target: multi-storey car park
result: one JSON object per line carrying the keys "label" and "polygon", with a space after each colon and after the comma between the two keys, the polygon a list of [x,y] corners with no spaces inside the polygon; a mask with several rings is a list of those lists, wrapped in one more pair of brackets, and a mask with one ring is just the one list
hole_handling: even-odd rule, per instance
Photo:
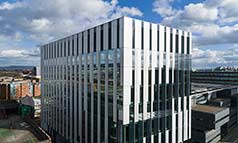
{"label": "multi-storey car park", "polygon": [[191,74],[191,81],[195,83],[205,83],[220,84],[225,85],[223,84],[230,85],[238,85],[238,72],[236,71],[221,71],[217,70],[213,71],[209,71],[203,70],[205,71],[193,71]]}
{"label": "multi-storey car park", "polygon": [[129,142],[168,143],[183,142],[191,137],[191,111],[190,86],[190,68],[191,43],[192,37],[191,33],[127,17],[122,17],[55,41],[41,46],[42,102],[42,109],[41,126],[50,133],[55,141],[69,142],[92,143],[102,142],[109,143],[115,142],[124,143]]}

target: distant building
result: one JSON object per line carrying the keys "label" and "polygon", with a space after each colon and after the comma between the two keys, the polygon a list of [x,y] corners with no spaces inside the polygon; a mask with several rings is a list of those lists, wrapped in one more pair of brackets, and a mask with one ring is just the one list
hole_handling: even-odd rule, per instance
{"label": "distant building", "polygon": [[216,71],[220,71],[233,72],[238,72],[238,66],[219,66],[221,67],[217,67],[213,70]]}
{"label": "distant building", "polygon": [[15,100],[1,100],[0,98],[0,119],[7,119],[9,115],[16,114],[18,113],[19,103]]}
{"label": "distant building", "polygon": [[190,88],[190,68],[191,43],[192,37],[191,33],[156,24],[130,18],[126,17],[122,17],[95,27],[50,43],[41,47],[42,107],[41,126],[50,133],[58,143],[63,140],[67,142],[94,143],[130,143],[143,142],[154,143],[181,143],[191,137],[191,111]]}
{"label": "distant building", "polygon": [[37,75],[37,67],[33,67],[32,71],[31,71],[30,75],[35,76]]}
{"label": "distant building", "polygon": [[40,118],[41,110],[41,99],[39,98],[33,98],[34,104],[35,116],[34,114],[35,118]]}
{"label": "distant building", "polygon": [[40,117],[41,109],[41,99],[39,98],[27,96],[24,96],[24,97],[20,99],[20,104],[26,106],[31,106],[34,110],[34,116],[35,118],[39,118]]}
{"label": "distant building", "polygon": [[238,90],[237,91],[238,86],[234,85],[226,85],[218,84],[200,83],[191,83],[191,95],[192,105],[201,104],[206,104],[208,101],[217,96],[217,93],[226,93],[228,95],[232,95],[236,94]]}
{"label": "distant building", "polygon": [[195,83],[210,83],[214,84],[231,85],[238,85],[238,73],[237,71],[233,72],[235,71],[193,71],[191,74],[191,81]]}
{"label": "distant building", "polygon": [[35,68],[34,66],[30,74],[28,75],[30,76],[34,76],[40,78],[40,66],[36,66]]}
{"label": "distant building", "polygon": [[41,74],[41,71],[40,66],[37,66],[36,69],[36,77],[40,78]]}
{"label": "distant building", "polygon": [[[214,84],[196,83],[192,83],[192,90],[191,94],[192,102],[192,137],[189,143],[191,142],[198,143],[205,143],[209,142],[216,143],[221,140],[225,142],[233,142],[238,139],[233,137],[233,141],[229,136],[232,134],[231,131],[238,127],[238,86],[230,85]],[[226,139],[228,135],[228,140]]]}
{"label": "distant building", "polygon": [[229,108],[222,107],[218,107],[205,105],[197,105],[193,107],[192,108],[192,141],[195,143],[216,143],[221,140],[221,127],[229,121]]}
{"label": "distant building", "polygon": [[11,79],[13,80],[6,79],[8,80],[4,80],[0,81],[0,99],[4,99],[8,100],[13,99],[18,99],[27,96],[39,96],[41,95],[40,88],[40,83],[35,81],[36,80],[20,79]]}

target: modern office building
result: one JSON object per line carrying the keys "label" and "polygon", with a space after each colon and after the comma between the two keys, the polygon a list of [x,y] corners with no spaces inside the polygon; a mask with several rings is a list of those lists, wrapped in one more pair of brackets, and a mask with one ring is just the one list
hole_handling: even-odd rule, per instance
{"label": "modern office building", "polygon": [[44,45],[41,48],[42,108],[41,126],[51,134],[55,142],[66,141],[64,142],[98,143],[102,142],[109,143],[117,142],[122,143],[140,143],[144,142],[151,143],[168,143],[183,142],[191,137],[191,109],[190,88],[190,68],[191,43],[192,37],[191,33],[127,17],[122,17],[78,33]]}

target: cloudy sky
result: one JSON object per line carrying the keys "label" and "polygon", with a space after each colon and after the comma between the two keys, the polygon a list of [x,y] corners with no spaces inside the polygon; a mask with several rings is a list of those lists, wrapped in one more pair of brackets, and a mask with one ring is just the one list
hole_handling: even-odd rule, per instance
{"label": "cloudy sky", "polygon": [[39,50],[38,45],[57,38],[74,33],[98,23],[124,15],[165,25],[193,32],[193,68],[211,68],[224,65],[229,66],[238,66],[238,0],[151,0],[0,0],[0,66],[15,65],[39,65]]}

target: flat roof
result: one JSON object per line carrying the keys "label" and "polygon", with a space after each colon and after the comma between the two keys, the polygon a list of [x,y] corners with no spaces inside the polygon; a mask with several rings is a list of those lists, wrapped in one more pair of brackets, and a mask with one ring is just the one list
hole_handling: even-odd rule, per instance
{"label": "flat roof", "polygon": [[201,94],[205,94],[211,92],[219,91],[221,90],[233,88],[237,87],[238,89],[238,86],[232,85],[226,85],[218,84],[202,83],[198,83],[192,82],[191,85],[191,95]]}
{"label": "flat roof", "polygon": [[217,113],[226,109],[226,108],[217,107],[208,105],[196,105],[192,107],[192,110],[203,112],[208,113],[213,113],[213,114]]}
{"label": "flat roof", "polygon": [[50,143],[51,141],[51,140],[47,134],[37,125],[31,120],[24,119],[17,115],[9,115],[7,119],[1,119],[0,122],[0,132],[2,133],[0,136],[0,142],[3,142],[8,143],[13,142],[17,143],[17,142],[21,143],[26,142],[33,142]]}
{"label": "flat roof", "polygon": [[212,101],[219,102],[222,101],[228,101],[230,99],[228,98],[217,98],[209,100]]}
{"label": "flat roof", "polygon": [[23,83],[27,83],[32,81],[29,79],[20,79],[18,80],[17,78],[16,80],[6,81],[0,81],[0,84],[12,84]]}

